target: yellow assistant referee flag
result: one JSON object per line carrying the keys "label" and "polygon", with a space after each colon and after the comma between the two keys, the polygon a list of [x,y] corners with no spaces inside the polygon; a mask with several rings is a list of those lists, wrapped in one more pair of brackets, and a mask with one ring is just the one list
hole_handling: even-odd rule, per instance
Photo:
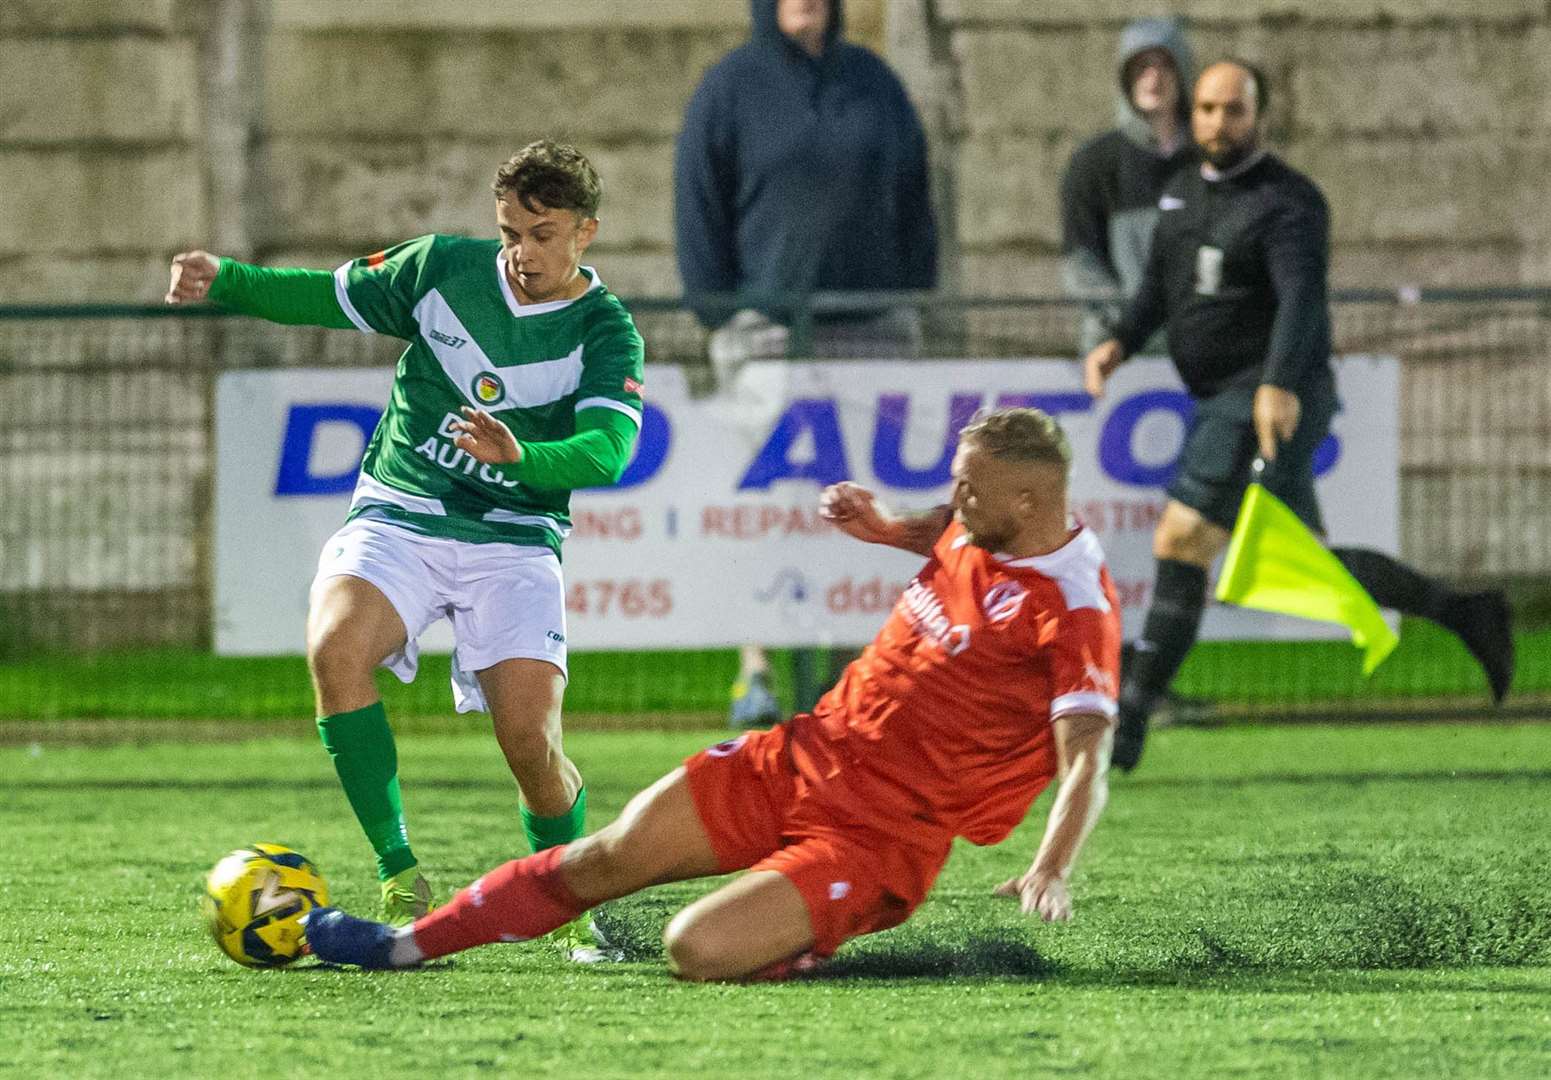
{"label": "yellow assistant referee flag", "polygon": [[1283,502],[1258,483],[1251,483],[1247,489],[1227,551],[1216,593],[1217,600],[1253,609],[1340,624],[1348,628],[1354,644],[1364,652],[1363,671],[1370,675],[1398,644],[1398,638],[1385,621],[1378,606],[1344,566]]}

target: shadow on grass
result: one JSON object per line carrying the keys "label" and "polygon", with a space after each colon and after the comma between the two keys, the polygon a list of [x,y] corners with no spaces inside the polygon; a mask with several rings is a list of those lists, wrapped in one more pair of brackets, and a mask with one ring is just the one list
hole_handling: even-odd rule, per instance
{"label": "shadow on grass", "polygon": [[[1266,894],[1278,899],[1219,909],[1164,912],[1146,926],[1057,941],[1061,957],[1040,950],[1050,939],[1037,927],[968,927],[924,920],[885,934],[854,940],[808,978],[847,980],[1017,979],[1085,986],[1161,986],[1209,989],[1383,992],[1385,975],[1404,980],[1406,972],[1452,973],[1441,981],[1429,975],[1428,987],[1465,990],[1493,988],[1485,969],[1537,969],[1551,965],[1551,910],[1535,877],[1469,883],[1451,866],[1424,873],[1408,868],[1355,870],[1346,866],[1313,864],[1298,867],[1265,882]],[[647,895],[610,904],[595,915],[602,930],[629,961],[661,962],[661,931],[683,898]],[[1532,987],[1516,986],[1514,992],[1551,992],[1551,970]]]}
{"label": "shadow on grass", "polygon": [[883,938],[842,952],[807,977],[814,979],[984,979],[999,978],[1033,980],[1061,979],[1063,967],[1040,954],[1038,950],[1014,932],[969,934],[960,940],[937,942],[919,940],[891,941]]}
{"label": "shadow on grass", "polygon": [[[1551,994],[1551,975],[1506,984],[1497,972],[1445,965],[1363,968],[1340,966],[1344,956],[1267,966],[1224,952],[1209,960],[1184,954],[1150,967],[1074,965],[1048,958],[1016,932],[985,932],[954,936],[952,940],[927,941],[921,934],[865,939],[848,944],[831,960],[793,982],[1004,981],[1033,982],[1076,989],[1169,989],[1219,993],[1384,995],[1418,985],[1432,992],[1482,993],[1542,996]],[[662,962],[659,921],[643,939],[634,933],[652,920],[631,919],[633,932],[613,939],[631,962]],[[595,970],[605,975],[618,970],[602,964]],[[613,923],[613,932],[620,935],[620,923]]]}
{"label": "shadow on grass", "polygon": [[1165,988],[1220,992],[1385,994],[1393,992],[1407,977],[1427,972],[1426,987],[1433,991],[1551,994],[1551,976],[1506,987],[1485,972],[1473,976],[1469,967],[1431,965],[1397,968],[1356,969],[1316,963],[1309,966],[1264,967],[1234,959],[1205,964],[1189,962],[1173,967],[1140,970],[1070,965],[1041,955],[1037,949],[1015,936],[975,935],[954,944],[912,941],[884,947],[849,947],[805,978],[811,980],[910,980],[997,979],[1031,981],[1075,988]]}

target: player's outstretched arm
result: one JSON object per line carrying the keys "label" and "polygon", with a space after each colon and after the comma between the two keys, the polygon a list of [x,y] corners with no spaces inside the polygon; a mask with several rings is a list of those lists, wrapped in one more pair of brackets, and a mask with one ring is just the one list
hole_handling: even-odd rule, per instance
{"label": "player's outstretched arm", "polygon": [[171,306],[213,301],[240,312],[283,324],[319,326],[344,329],[357,325],[346,315],[337,298],[334,275],[327,271],[254,266],[197,249],[177,254],[172,261],[169,287],[163,301]]}
{"label": "player's outstretched arm", "polygon": [[873,492],[863,486],[848,481],[828,486],[820,496],[820,514],[848,535],[865,542],[882,544],[929,556],[933,546],[951,520],[951,507],[941,506],[916,514],[896,513],[877,500]]}
{"label": "player's outstretched arm", "polygon": [[1098,713],[1078,713],[1057,719],[1054,725],[1061,766],[1061,781],[1040,848],[1028,872],[1002,883],[995,890],[996,895],[1018,899],[1024,914],[1037,914],[1045,921],[1068,921],[1072,916],[1072,904],[1067,882],[1079,850],[1097,820],[1107,800],[1107,774],[1112,737],[1111,720]]}

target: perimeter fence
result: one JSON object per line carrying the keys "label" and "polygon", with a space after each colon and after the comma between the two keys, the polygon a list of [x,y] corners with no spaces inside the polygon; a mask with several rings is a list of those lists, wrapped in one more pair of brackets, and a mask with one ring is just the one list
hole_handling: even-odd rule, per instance
{"label": "perimeter fence", "polygon": [[[402,345],[392,339],[271,324],[212,312],[129,307],[0,307],[0,719],[307,716],[311,705],[300,659],[227,658],[212,652],[213,412],[217,377],[234,370],[392,365]],[[1532,712],[1551,700],[1551,289],[1339,293],[1336,303],[1337,352],[1400,358],[1400,554],[1419,568],[1464,583],[1505,586],[1517,601],[1520,662],[1513,702]],[[1366,683],[1329,643],[1221,645],[1198,650],[1183,675],[1182,689],[1212,701],[1221,715],[1457,715],[1485,705],[1480,675],[1453,639],[1408,627],[1401,650]],[[570,699],[574,712],[705,716],[722,709],[735,661],[730,650],[576,655]],[[1000,358],[1074,356],[1079,312],[1069,300],[976,299],[910,295],[885,299],[919,309],[926,356]],[[704,330],[674,301],[640,300],[630,304],[648,345],[649,363],[681,365],[693,387],[711,379]],[[429,716],[446,712],[446,686],[432,671],[413,688],[391,688],[394,707]],[[799,352],[812,317],[856,298],[839,297],[799,306],[793,339]]]}

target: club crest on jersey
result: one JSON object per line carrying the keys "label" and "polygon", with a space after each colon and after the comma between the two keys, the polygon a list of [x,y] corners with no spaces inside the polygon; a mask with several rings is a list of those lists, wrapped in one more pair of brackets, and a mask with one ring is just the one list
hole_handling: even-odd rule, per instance
{"label": "club crest on jersey", "polygon": [[1017,614],[1027,594],[1027,590],[1018,582],[1006,581],[993,586],[983,597],[983,610],[988,620],[992,622],[1006,621]]}
{"label": "club crest on jersey", "polygon": [[487,405],[493,404],[505,397],[505,388],[503,383],[495,374],[484,372],[475,376],[471,386],[472,394],[477,401]]}

